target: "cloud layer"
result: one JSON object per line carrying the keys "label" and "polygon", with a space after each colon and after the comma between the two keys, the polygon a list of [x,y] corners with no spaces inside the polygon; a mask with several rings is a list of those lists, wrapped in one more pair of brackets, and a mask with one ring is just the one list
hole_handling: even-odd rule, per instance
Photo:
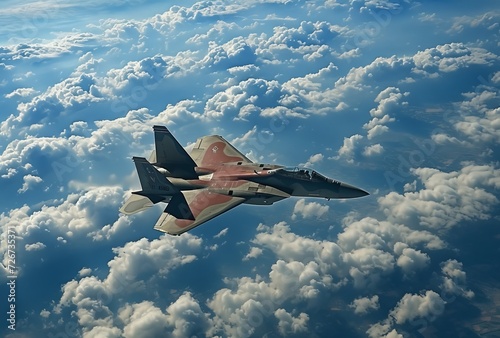
{"label": "cloud layer", "polygon": [[[194,1],[175,6],[154,1],[88,2],[85,6],[59,0],[31,3],[29,8],[8,2],[0,16],[5,23],[0,44],[0,100],[3,112],[0,124],[0,176],[3,198],[0,220],[3,233],[15,232],[18,285],[18,332],[28,337],[65,335],[82,337],[293,336],[329,337],[333,331],[341,336],[402,337],[427,331],[443,335],[443,326],[453,327],[457,334],[470,331],[477,294],[488,294],[478,281],[490,278],[474,262],[482,261],[489,271],[498,271],[492,240],[499,208],[500,168],[497,160],[500,140],[498,10],[486,0],[474,5],[462,0],[453,6],[407,1],[355,1],[311,3],[296,1]],[[153,144],[152,125],[167,125],[185,147],[206,134],[220,134],[257,162],[307,166],[370,191],[371,196],[360,200],[330,201],[299,199],[281,202],[269,207],[242,206],[181,237],[166,237],[151,229],[162,208],[156,207],[131,217],[117,213],[125,198],[139,185],[130,156],[149,156]],[[2,294],[6,294],[9,259],[8,237],[0,238]],[[462,323],[454,322],[453,308],[461,309]],[[482,249],[472,253],[466,243]],[[2,335],[13,333],[2,327]]]}

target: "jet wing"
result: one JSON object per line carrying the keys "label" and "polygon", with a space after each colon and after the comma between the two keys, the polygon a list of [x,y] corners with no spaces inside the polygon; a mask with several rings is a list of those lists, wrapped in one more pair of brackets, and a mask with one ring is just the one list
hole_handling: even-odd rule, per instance
{"label": "jet wing", "polygon": [[154,227],[154,229],[173,235],[179,235],[237,206],[245,201],[245,198],[230,196],[211,192],[207,189],[203,189],[199,190],[191,190],[182,192],[195,220],[189,219],[178,219],[167,212],[168,206],[162,214]]}
{"label": "jet wing", "polygon": [[198,139],[190,154],[199,167],[210,165],[232,162],[252,163],[253,162],[240,152],[221,136],[213,135],[211,136],[206,136]]}

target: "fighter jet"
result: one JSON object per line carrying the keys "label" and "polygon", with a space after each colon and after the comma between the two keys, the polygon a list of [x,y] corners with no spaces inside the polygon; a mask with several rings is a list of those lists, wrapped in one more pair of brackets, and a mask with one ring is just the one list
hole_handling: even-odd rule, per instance
{"label": "fighter jet", "polygon": [[369,194],[365,190],[327,177],[311,169],[295,167],[291,168],[273,164],[254,163],[222,137],[215,135],[199,138],[189,155],[165,126],[154,126],[155,149],[148,160],[142,157],[133,157],[142,189],[133,193],[119,210],[125,214],[132,214],[146,209],[159,202],[168,203],[153,229],[173,235],[180,235],[241,204],[268,205],[292,196],[342,199],[361,197]]}

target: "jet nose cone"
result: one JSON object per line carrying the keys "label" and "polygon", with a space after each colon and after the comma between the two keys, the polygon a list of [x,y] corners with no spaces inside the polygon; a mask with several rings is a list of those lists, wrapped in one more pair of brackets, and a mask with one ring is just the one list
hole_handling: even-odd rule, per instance
{"label": "jet nose cone", "polygon": [[339,191],[342,196],[342,198],[353,198],[362,197],[368,195],[369,195],[369,193],[361,189],[351,185],[345,183],[341,183]]}

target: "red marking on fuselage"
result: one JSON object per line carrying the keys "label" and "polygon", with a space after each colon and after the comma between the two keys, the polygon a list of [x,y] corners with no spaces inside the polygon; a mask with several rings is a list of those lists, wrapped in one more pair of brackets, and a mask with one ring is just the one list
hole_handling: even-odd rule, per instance
{"label": "red marking on fuselage", "polygon": [[[256,175],[255,171],[255,167],[251,166],[231,164],[218,164],[214,165],[204,165],[201,170],[213,172],[213,177],[209,180],[186,180],[194,186],[203,186],[203,189],[213,189],[229,193],[229,190],[234,190],[243,185],[251,182],[246,179]],[[210,192],[209,190],[202,190],[191,202],[189,206],[195,218],[205,209],[218,204],[222,204],[230,201],[232,197],[223,193]],[[192,220],[177,219],[174,223],[181,228],[189,227],[194,221]],[[211,145],[218,144],[217,153],[226,146],[223,142],[217,142]],[[234,161],[235,158],[224,155],[224,161]],[[259,175],[268,175],[267,171],[259,173]]]}

